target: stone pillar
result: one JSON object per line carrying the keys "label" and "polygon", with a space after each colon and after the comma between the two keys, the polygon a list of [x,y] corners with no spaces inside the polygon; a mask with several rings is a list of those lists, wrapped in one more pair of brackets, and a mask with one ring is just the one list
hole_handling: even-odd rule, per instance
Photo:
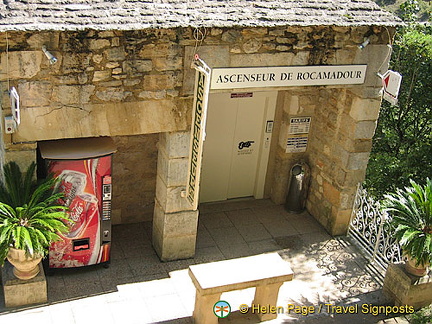
{"label": "stone pillar", "polygon": [[388,298],[397,306],[403,306],[407,305],[412,306],[415,310],[429,305],[432,303],[432,278],[428,275],[421,277],[413,276],[405,271],[403,263],[399,263],[395,264],[389,264],[385,276],[383,286],[383,293]]}
{"label": "stone pillar", "polygon": [[36,162],[36,143],[26,144],[11,144],[6,142],[6,149],[4,159],[4,163],[13,161],[17,163],[20,167],[21,171],[25,172],[30,164],[33,162]]}
{"label": "stone pillar", "polygon": [[[348,115],[344,116],[345,123],[348,131],[345,136],[339,136],[344,139],[339,142],[340,147],[338,153],[340,157],[340,169],[335,176],[335,186],[339,188],[338,203],[333,205],[333,217],[330,223],[331,231],[333,235],[340,235],[345,234],[348,228],[358,182],[362,182],[364,179],[372,145],[372,141],[377,123],[381,102],[380,98],[364,98],[353,96]],[[347,103],[351,102],[347,99]]]}
{"label": "stone pillar", "polygon": [[182,194],[186,189],[190,135],[190,132],[173,132],[171,133],[161,133],[158,145],[158,157],[155,206],[153,220],[153,245],[157,253],[162,261],[166,261],[190,258],[194,256],[197,231],[198,214],[198,210],[193,211],[190,204]]}
{"label": "stone pillar", "polygon": [[47,303],[47,285],[42,263],[38,265],[40,270],[39,274],[35,277],[29,280],[25,280],[17,279],[13,273],[13,267],[9,262],[5,262],[4,266],[1,269],[2,284],[4,293],[5,307],[16,307],[43,303]]}
{"label": "stone pillar", "polygon": [[309,136],[308,151],[308,156],[312,172],[311,187],[307,203],[307,210],[333,235],[345,235],[348,228],[357,185],[364,180],[369,157],[381,102],[378,92],[362,86],[355,88],[355,92],[350,89],[327,89],[320,91],[318,100],[322,101],[322,109],[316,109],[313,117],[314,122]]}

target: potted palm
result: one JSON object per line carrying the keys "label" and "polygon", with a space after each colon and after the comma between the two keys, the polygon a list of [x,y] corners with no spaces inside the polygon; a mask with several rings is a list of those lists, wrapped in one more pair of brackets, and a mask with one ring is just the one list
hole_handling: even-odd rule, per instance
{"label": "potted palm", "polygon": [[410,181],[411,187],[407,187],[403,190],[399,188],[396,193],[385,196],[384,206],[386,210],[392,217],[391,224],[394,231],[395,238],[397,239],[406,258],[405,268],[408,273],[418,276],[422,276],[427,273],[427,269],[432,260],[432,180],[428,178],[424,187],[411,180]]}
{"label": "potted palm", "polygon": [[66,223],[67,216],[65,212],[66,208],[56,203],[64,195],[53,191],[57,180],[50,176],[38,184],[33,178],[35,164],[31,163],[24,177],[17,163],[11,162],[4,166],[4,182],[0,182],[0,266],[7,259],[14,267],[13,273],[17,278],[25,280],[35,277],[39,272],[39,263],[46,254],[51,243],[60,239],[59,233],[68,231],[68,227]]}

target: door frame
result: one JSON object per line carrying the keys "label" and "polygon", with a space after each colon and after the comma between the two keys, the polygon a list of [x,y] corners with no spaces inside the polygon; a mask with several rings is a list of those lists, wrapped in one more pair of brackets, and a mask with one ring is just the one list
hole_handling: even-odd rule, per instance
{"label": "door frame", "polygon": [[[219,95],[226,95],[228,96],[234,93],[253,93],[254,96],[261,96],[265,97],[265,105],[263,113],[263,122],[261,130],[261,144],[259,148],[257,169],[256,167],[255,181],[253,193],[253,197],[256,199],[260,199],[265,198],[265,191],[269,165],[273,137],[276,114],[276,102],[277,104],[278,90],[274,91],[234,91],[214,92],[209,94],[209,108],[212,101],[212,97]],[[272,129],[269,131],[268,121],[272,121]],[[202,179],[200,179],[200,188],[202,188]],[[236,199],[227,197],[225,200],[232,199]],[[241,101],[241,98],[237,99]]]}

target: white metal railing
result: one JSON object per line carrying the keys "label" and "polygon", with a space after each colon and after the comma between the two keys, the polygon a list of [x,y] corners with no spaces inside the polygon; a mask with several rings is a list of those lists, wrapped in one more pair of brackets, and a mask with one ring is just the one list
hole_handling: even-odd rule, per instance
{"label": "white metal railing", "polygon": [[387,213],[380,210],[379,202],[374,201],[368,194],[366,190],[359,184],[357,189],[348,232],[348,235],[360,249],[364,251],[367,257],[373,262],[375,262],[385,270],[389,263],[401,261],[401,253],[399,245],[391,235],[389,228],[389,223],[390,217]]}

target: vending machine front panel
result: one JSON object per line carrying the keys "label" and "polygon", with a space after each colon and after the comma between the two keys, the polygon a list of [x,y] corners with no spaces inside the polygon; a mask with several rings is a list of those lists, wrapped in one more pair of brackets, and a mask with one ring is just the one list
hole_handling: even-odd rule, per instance
{"label": "vending machine front panel", "polygon": [[[85,160],[55,161],[49,161],[48,171],[59,178],[58,191],[63,192],[65,196],[62,203],[69,208],[67,212],[69,219],[69,232],[62,234],[62,240],[54,243],[50,246],[49,261],[50,267],[55,268],[59,268],[76,267],[97,264],[102,252],[102,243],[107,244],[110,240],[106,239],[104,243],[101,238],[102,208],[102,178],[111,174],[111,156]],[[104,231],[110,231],[110,224],[104,224]],[[78,242],[86,242],[86,244],[75,245]]]}
{"label": "vending machine front panel", "polygon": [[[56,190],[64,193],[64,198],[59,202],[68,207],[67,211],[69,231],[61,235],[62,240],[55,242],[50,246],[49,257],[49,268],[64,268],[79,267],[108,262],[110,257],[111,233],[111,174],[112,154],[84,159],[55,159],[56,155],[43,156],[43,146],[41,150],[42,155],[46,160],[48,172],[59,178]],[[52,149],[51,144],[47,148]]]}

